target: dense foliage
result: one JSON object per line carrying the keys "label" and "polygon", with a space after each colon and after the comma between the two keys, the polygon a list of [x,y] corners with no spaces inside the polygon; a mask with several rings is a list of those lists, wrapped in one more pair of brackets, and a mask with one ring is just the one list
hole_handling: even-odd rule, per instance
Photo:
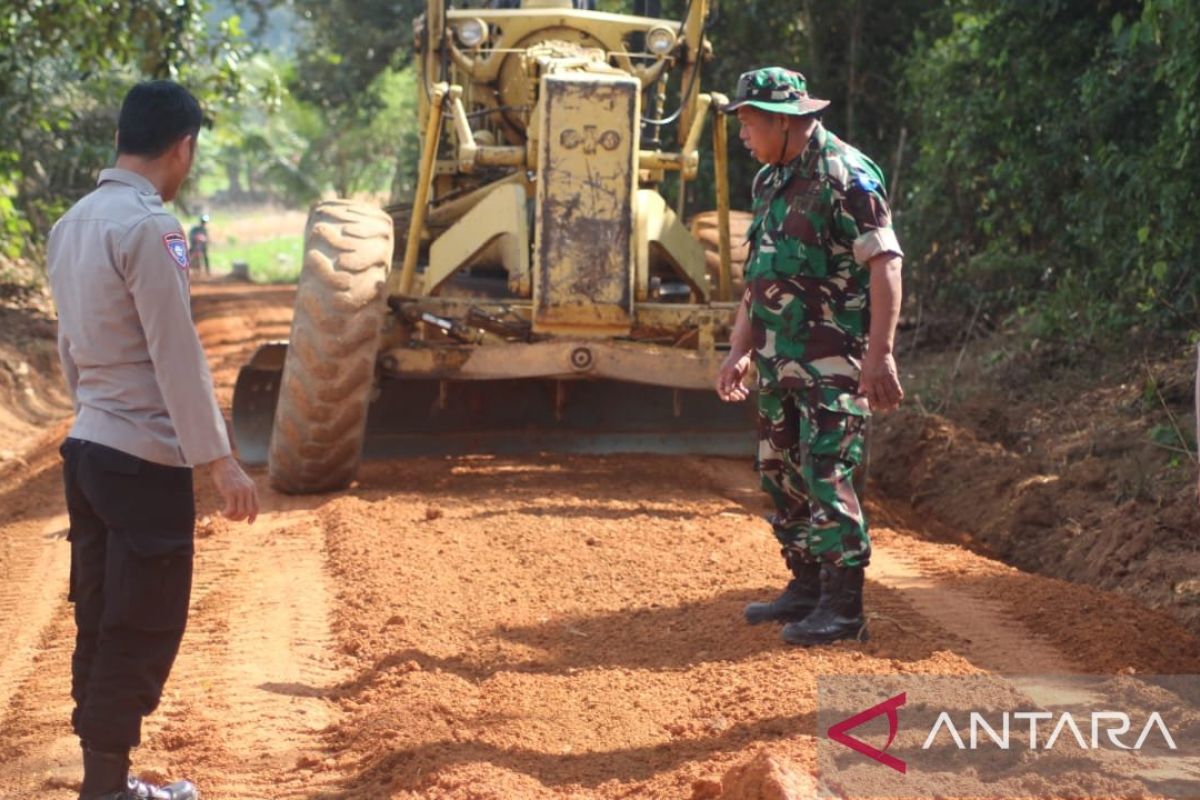
{"label": "dense foliage", "polygon": [[[786,3],[775,0],[721,1],[707,31],[716,56],[705,72],[709,89],[731,94],[741,72],[758,66],[781,65],[800,70],[806,76],[811,94],[833,101],[824,118],[829,128],[873,157],[893,179],[905,169],[905,161],[912,148],[913,132],[907,128],[911,116],[903,92],[904,68],[916,31],[934,26],[938,4],[925,0],[808,0]],[[734,190],[744,196],[757,166],[736,147],[732,162]]]}
{"label": "dense foliage", "polygon": [[1049,329],[1087,342],[1098,335],[1137,328],[1154,332],[1194,326],[1200,309],[1200,273],[1193,266],[1200,244],[1200,7],[1190,0],[1101,1],[1067,0],[1010,3],[999,0],[974,0],[953,4],[951,29],[945,36],[919,38],[907,62],[908,90],[920,151],[909,190],[905,227],[929,292],[968,306],[982,301],[1000,309],[1034,309]]}
{"label": "dense foliage", "polygon": [[[705,88],[730,92],[743,69],[777,62],[805,71],[814,94],[832,99],[827,126],[871,155],[886,171],[908,255],[910,283],[922,303],[946,313],[1028,314],[1048,332],[1085,342],[1118,332],[1174,333],[1194,325],[1200,309],[1200,271],[1192,266],[1200,250],[1200,3],[1185,0],[720,0],[707,31],[717,57],[704,68]],[[111,153],[111,126],[120,92],[137,76],[172,75],[187,80],[215,110],[226,99],[204,153],[203,179],[233,199],[265,196],[304,204],[322,192],[409,192],[415,143],[413,82],[404,72],[411,48],[411,19],[423,4],[416,0],[228,0],[209,12],[196,0],[127,0],[102,6],[81,0],[8,0],[0,6],[0,102],[9,117],[0,146],[0,249],[13,253],[37,242],[56,213],[86,186]],[[743,206],[754,166],[733,140],[734,203]],[[661,5],[666,16],[682,16],[688,0],[599,0],[604,11]],[[264,42],[277,12],[286,12],[295,29],[286,47]],[[711,177],[690,186],[692,209],[711,206]]]}
{"label": "dense foliage", "polygon": [[210,27],[205,22],[201,5],[193,0],[133,0],[104,5],[87,0],[8,0],[0,6],[0,105],[5,115],[4,133],[0,140],[0,255],[17,256],[39,243],[55,218],[93,182],[97,168],[111,160],[116,112],[127,85],[139,77],[175,78],[184,81],[200,96],[214,116],[243,90],[238,69],[247,49],[236,16]]}
{"label": "dense foliage", "polygon": [[[5,133],[0,136],[0,257],[36,256],[54,219],[93,185],[96,173],[113,159],[113,132],[121,98],[134,81],[149,78],[178,79],[199,96],[214,125],[202,135],[198,167],[180,204],[195,211],[208,202],[276,202],[304,205],[324,193],[386,192],[396,179],[402,192],[411,170],[397,170],[416,134],[407,132],[416,107],[413,83],[402,71],[409,20],[393,3],[289,3],[278,0],[223,1],[214,8],[201,0],[127,0],[101,4],[85,0],[0,0],[0,106],[6,113]],[[370,41],[393,45],[377,60]],[[387,20],[369,13],[376,8],[390,11],[395,19]]]}

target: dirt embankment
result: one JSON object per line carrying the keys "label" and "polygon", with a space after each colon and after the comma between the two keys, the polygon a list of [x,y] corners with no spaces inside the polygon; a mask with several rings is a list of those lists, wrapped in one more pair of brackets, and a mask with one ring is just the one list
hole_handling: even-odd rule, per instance
{"label": "dirt embankment", "polygon": [[[1026,570],[1125,593],[1154,608],[1164,608],[1194,630],[1200,625],[1200,552],[1196,542],[1200,521],[1196,490],[1196,465],[1187,452],[1195,419],[1193,384],[1196,365],[1191,347],[1151,364],[1138,357],[1062,367],[1048,374],[1039,359],[1026,355],[996,360],[1012,342],[999,337],[962,361],[949,390],[929,387],[950,372],[957,353],[930,355],[904,369],[918,373],[916,402],[877,424],[872,475],[882,492],[911,506],[930,530]],[[924,406],[949,405],[941,414],[927,413]]]}
{"label": "dirt embankment", "polygon": [[70,413],[70,404],[60,371],[56,340],[56,327],[49,298],[40,293],[31,293],[15,299],[0,300],[0,471],[19,460],[26,440],[47,424]]}

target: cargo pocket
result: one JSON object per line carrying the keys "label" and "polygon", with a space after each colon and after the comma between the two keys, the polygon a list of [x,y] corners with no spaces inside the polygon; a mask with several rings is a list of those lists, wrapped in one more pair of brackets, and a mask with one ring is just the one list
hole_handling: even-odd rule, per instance
{"label": "cargo pocket", "polygon": [[137,510],[111,529],[110,546],[115,543],[119,548],[116,607],[119,623],[130,628],[152,632],[181,632],[186,626],[193,570],[195,508],[191,472],[145,463],[137,480],[143,486],[134,501]]}
{"label": "cargo pocket", "polygon": [[813,456],[832,457],[854,468],[864,463],[866,456],[866,431],[869,417],[864,407],[857,396],[846,393],[832,397],[824,397],[816,403],[812,424],[813,428],[810,448]]}
{"label": "cargo pocket", "polygon": [[185,541],[167,538],[156,538],[154,546],[148,547],[120,534],[121,546],[120,557],[109,556],[110,573],[108,579],[113,590],[107,594],[106,615],[108,624],[148,632],[174,632],[183,630],[187,619],[193,568],[193,549],[190,537]]}
{"label": "cargo pocket", "polygon": [[109,530],[130,526],[132,520],[143,515],[143,510],[148,502],[153,502],[152,496],[141,475],[144,463],[141,459],[118,450],[94,443],[89,442],[83,444],[79,451],[75,475],[79,488],[90,507]]}

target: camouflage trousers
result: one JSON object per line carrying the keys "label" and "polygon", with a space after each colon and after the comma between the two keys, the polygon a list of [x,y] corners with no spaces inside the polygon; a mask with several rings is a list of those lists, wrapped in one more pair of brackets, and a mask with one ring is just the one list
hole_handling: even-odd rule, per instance
{"label": "camouflage trousers", "polygon": [[861,482],[857,480],[865,470],[867,417],[830,409],[820,399],[820,391],[760,388],[758,415],[759,447],[757,461],[761,484],[774,503],[773,529],[783,548],[808,561],[830,561],[841,566],[866,566],[870,556],[870,544],[865,516],[859,497]]}

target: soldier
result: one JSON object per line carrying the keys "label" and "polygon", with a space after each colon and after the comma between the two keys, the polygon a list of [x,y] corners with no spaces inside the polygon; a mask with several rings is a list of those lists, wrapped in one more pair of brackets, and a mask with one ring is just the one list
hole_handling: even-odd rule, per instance
{"label": "soldier", "polygon": [[182,87],[166,80],[137,84],[125,97],[118,121],[116,166],[101,172],[97,188],[66,213],[51,231],[48,252],[50,282],[59,316],[59,352],[77,417],[62,449],[71,546],[70,600],[74,601],[77,636],[72,662],[73,726],[83,749],[82,800],[195,799],[195,788],[185,780],[162,788],[129,777],[130,750],[139,744],[142,719],[156,708],[186,626],[192,573],[195,507],[191,467],[206,464],[230,519],[254,521],[259,506],[255,485],[232,457],[227,431],[213,392],[212,379],[190,315],[187,242],[180,223],[164,209],[190,172],[203,117],[198,101]]}
{"label": "soldier", "polygon": [[744,612],[748,623],[783,622],[782,638],[792,644],[813,645],[866,635],[862,604],[863,577],[871,553],[867,525],[854,480],[865,460],[865,431],[870,412],[895,409],[903,396],[892,351],[901,298],[901,250],[891,225],[882,172],[872,161],[822,127],[819,115],[829,102],[809,96],[803,75],[780,68],[764,68],[742,74],[728,111],[737,110],[743,143],[764,166],[753,182],[753,221],[747,235],[753,251],[746,267],[746,288],[731,335],[731,350],[718,375],[716,391],[726,401],[743,401],[749,394],[743,382],[752,360],[759,376],[759,449],[757,463],[762,485],[776,507],[771,524],[793,578],[776,600],[749,604]]}

